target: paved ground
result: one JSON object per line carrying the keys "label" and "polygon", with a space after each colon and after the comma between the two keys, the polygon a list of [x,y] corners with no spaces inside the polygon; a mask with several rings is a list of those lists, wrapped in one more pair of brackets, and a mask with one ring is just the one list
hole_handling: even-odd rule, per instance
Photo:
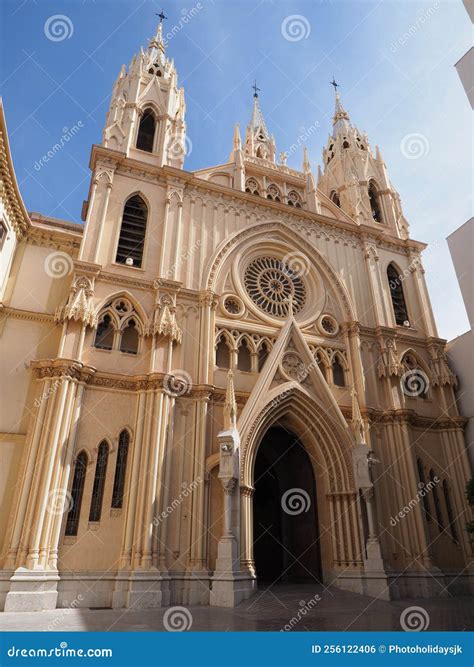
{"label": "paved ground", "polygon": [[326,631],[338,631],[345,630],[364,631],[401,630],[401,614],[405,609],[416,606],[423,609],[414,612],[413,623],[420,619],[423,624],[429,619],[429,631],[456,630],[474,630],[474,606],[472,597],[455,597],[388,602],[338,590],[332,587],[327,589],[309,584],[295,585],[275,585],[271,590],[256,594],[253,598],[233,609],[202,607],[172,608],[134,611],[126,610],[59,609],[54,611],[18,613],[0,613],[0,630],[23,631],[31,630],[40,631],[154,631],[166,629],[166,623],[187,626],[192,618],[191,630],[196,631],[278,631],[282,629]]}

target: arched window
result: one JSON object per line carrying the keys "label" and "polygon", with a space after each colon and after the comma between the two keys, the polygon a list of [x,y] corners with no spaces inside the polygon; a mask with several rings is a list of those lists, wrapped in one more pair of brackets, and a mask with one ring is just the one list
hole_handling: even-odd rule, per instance
{"label": "arched window", "polygon": [[409,326],[409,321],[405,299],[403,290],[401,278],[398,273],[397,270],[393,264],[389,264],[387,271],[387,276],[394,312],[396,324],[400,326]]}
{"label": "arched window", "polygon": [[246,182],[245,187],[245,192],[248,193],[258,196],[260,195],[258,182],[253,178],[249,178]]}
{"label": "arched window", "polygon": [[344,140],[342,148],[345,149],[349,148],[349,146],[350,146],[348,141],[346,140]]}
{"label": "arched window", "polygon": [[125,352],[131,354],[137,354],[138,350],[139,336],[135,320],[132,317],[128,322],[123,330],[121,338],[120,347],[120,351]]}
{"label": "arched window", "polygon": [[[316,362],[318,366],[318,367],[322,374],[325,380],[327,381],[326,371],[326,367],[324,361],[319,353],[317,353],[316,356]],[[343,372],[342,377],[345,376]]]}
{"label": "arched window", "polygon": [[419,487],[422,494],[422,504],[425,517],[428,522],[431,522],[432,519],[428,495],[428,490],[426,487],[426,483],[423,463],[421,459],[417,457],[417,466],[419,481]]}
{"label": "arched window", "polygon": [[273,184],[272,184],[267,187],[267,199],[272,200],[276,202],[281,202],[281,197],[280,192],[277,186]]}
{"label": "arched window", "polygon": [[220,368],[229,369],[230,367],[230,350],[224,337],[221,337],[218,342],[216,348],[216,366]]}
{"label": "arched window", "polygon": [[126,201],[124,209],[116,257],[116,262],[122,264],[129,266],[141,267],[142,261],[148,210],[146,204],[139,195],[134,195]]}
{"label": "arched window", "polygon": [[345,376],[343,367],[339,359],[338,355],[336,355],[333,360],[332,364],[333,382],[336,386],[345,387]]}
{"label": "arched window", "polygon": [[154,113],[150,109],[146,109],[141,117],[138,131],[136,147],[141,150],[148,152],[152,152],[153,150],[156,122]]}
{"label": "arched window", "polygon": [[332,191],[331,195],[330,196],[331,201],[337,205],[339,208],[340,206],[340,200],[339,196],[336,191]]}
{"label": "arched window", "polygon": [[295,190],[292,190],[288,192],[287,200],[288,198],[288,205],[291,206],[298,208],[302,208],[302,206],[301,199],[299,195]]}
{"label": "arched window", "polygon": [[126,469],[130,439],[128,431],[124,429],[120,432],[119,439],[113,490],[111,508],[122,508],[123,504],[123,500],[126,474]]}
{"label": "arched window", "polygon": [[438,493],[437,484],[439,480],[436,476],[433,470],[430,470],[429,475],[433,499],[435,510],[436,519],[438,526],[439,532],[442,532],[444,529],[444,522]]}
{"label": "arched window", "polygon": [[428,394],[429,378],[420,366],[414,354],[408,352],[404,354],[401,362],[404,372],[402,379],[402,388],[405,395],[411,398],[417,398],[428,399]]}
{"label": "arched window", "polygon": [[113,346],[114,336],[114,329],[111,316],[106,313],[102,318],[98,325],[94,341],[94,346],[97,348],[107,350],[111,350]]}
{"label": "arched window", "polygon": [[383,223],[382,217],[379,196],[376,186],[374,182],[370,182],[368,192],[371,209],[372,216],[375,222]]}
{"label": "arched window", "polygon": [[75,464],[73,481],[71,491],[71,507],[67,516],[65,534],[67,536],[77,536],[79,523],[86,473],[87,469],[88,459],[86,452],[82,451],[77,456]]}
{"label": "arched window", "polygon": [[445,502],[450,531],[453,542],[459,543],[459,540],[455,520],[451,499],[449,486],[447,480],[443,480],[443,491]]}
{"label": "arched window", "polygon": [[246,339],[244,338],[242,341],[240,346],[238,350],[238,359],[237,366],[239,370],[248,372],[251,371],[251,353]]}
{"label": "arched window", "polygon": [[267,359],[269,354],[269,350],[268,346],[266,342],[263,342],[260,347],[258,354],[258,369],[259,373],[262,370],[266,360]]}
{"label": "arched window", "polygon": [[89,518],[89,522],[96,522],[100,521],[105,483],[109,449],[106,441],[104,440],[99,444],[92,494]]}

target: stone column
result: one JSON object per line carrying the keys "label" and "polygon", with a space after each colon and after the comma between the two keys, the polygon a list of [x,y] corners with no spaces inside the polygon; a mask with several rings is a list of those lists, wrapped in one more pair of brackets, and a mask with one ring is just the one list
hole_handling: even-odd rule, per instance
{"label": "stone column", "polygon": [[241,569],[249,574],[252,578],[256,577],[255,563],[253,556],[253,496],[255,491],[254,487],[246,486],[240,486],[241,516]]}
{"label": "stone column", "polygon": [[5,611],[55,609],[59,576],[57,570],[57,559],[61,520],[68,508],[68,489],[74,441],[73,417],[79,418],[82,389],[79,393],[77,388],[91,377],[93,370],[84,367],[81,363],[58,359],[53,362],[34,362],[33,366],[39,377],[37,400],[40,404],[34,417],[27,448],[27,460],[9,539],[9,548],[4,569],[15,568],[5,603]]}

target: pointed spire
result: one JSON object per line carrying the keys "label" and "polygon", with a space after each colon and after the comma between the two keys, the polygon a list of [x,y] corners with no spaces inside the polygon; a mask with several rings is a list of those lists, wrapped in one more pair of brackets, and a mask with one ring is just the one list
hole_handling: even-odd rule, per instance
{"label": "pointed spire", "polygon": [[307,147],[305,145],[304,149],[303,164],[303,170],[305,174],[309,173],[311,169],[310,164]]}
{"label": "pointed spire", "polygon": [[335,92],[335,110],[333,118],[333,135],[335,136],[341,132],[346,132],[350,127],[350,119],[348,114],[343,107],[339,93],[337,89],[339,86],[334,79],[330,84],[334,86]]}
{"label": "pointed spire", "polygon": [[251,119],[249,127],[254,131],[259,131],[265,136],[265,140],[270,138],[259,102],[258,94],[255,93],[254,96],[253,107]]}
{"label": "pointed spire", "polygon": [[364,421],[361,413],[356,389],[353,386],[351,390],[352,404],[352,426],[356,441],[357,444],[365,444],[365,434]]}
{"label": "pointed spire", "polygon": [[147,50],[147,67],[151,67],[159,65],[163,67],[166,63],[165,46],[163,35],[163,18],[165,18],[163,11],[159,14],[160,18],[160,21],[157,27],[155,35],[149,42]]}
{"label": "pointed spire", "polygon": [[266,126],[262,111],[260,107],[258,92],[260,90],[255,83],[252,87],[255,91],[253,97],[253,106],[251,118],[246,130],[245,145],[245,154],[253,157],[262,158],[275,163],[276,148],[274,139],[270,134]]}
{"label": "pointed spire", "polygon": [[233,371],[229,370],[227,378],[226,394],[224,406],[224,430],[228,430],[235,429],[237,425],[237,405],[235,396],[235,392],[233,380]]}
{"label": "pointed spire", "polygon": [[233,146],[234,150],[241,150],[242,146],[241,141],[240,131],[240,127],[238,123],[236,123],[234,127],[233,142]]}

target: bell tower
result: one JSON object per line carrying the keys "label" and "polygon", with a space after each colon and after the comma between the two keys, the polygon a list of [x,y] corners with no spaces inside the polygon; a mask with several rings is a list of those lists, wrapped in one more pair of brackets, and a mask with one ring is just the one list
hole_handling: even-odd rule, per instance
{"label": "bell tower", "polygon": [[114,86],[109,110],[107,114],[102,143],[104,147],[125,153],[129,157],[162,166],[167,165],[182,169],[186,152],[185,143],[186,134],[184,90],[178,87],[178,76],[173,61],[166,56],[163,34],[163,22],[165,17],[162,11],[155,35],[150,41],[146,50],[141,49],[133,58],[128,69],[123,65]]}
{"label": "bell tower", "polygon": [[338,85],[333,79],[332,84],[335,90],[335,109],[333,119],[333,129],[323,153],[323,169],[319,174],[318,188],[358,223],[373,226],[386,233],[401,238],[409,238],[408,224],[403,214],[399,195],[390,182],[385,165],[378,146],[374,156],[367,136],[352,125],[349,115],[343,106],[338,90]]}

